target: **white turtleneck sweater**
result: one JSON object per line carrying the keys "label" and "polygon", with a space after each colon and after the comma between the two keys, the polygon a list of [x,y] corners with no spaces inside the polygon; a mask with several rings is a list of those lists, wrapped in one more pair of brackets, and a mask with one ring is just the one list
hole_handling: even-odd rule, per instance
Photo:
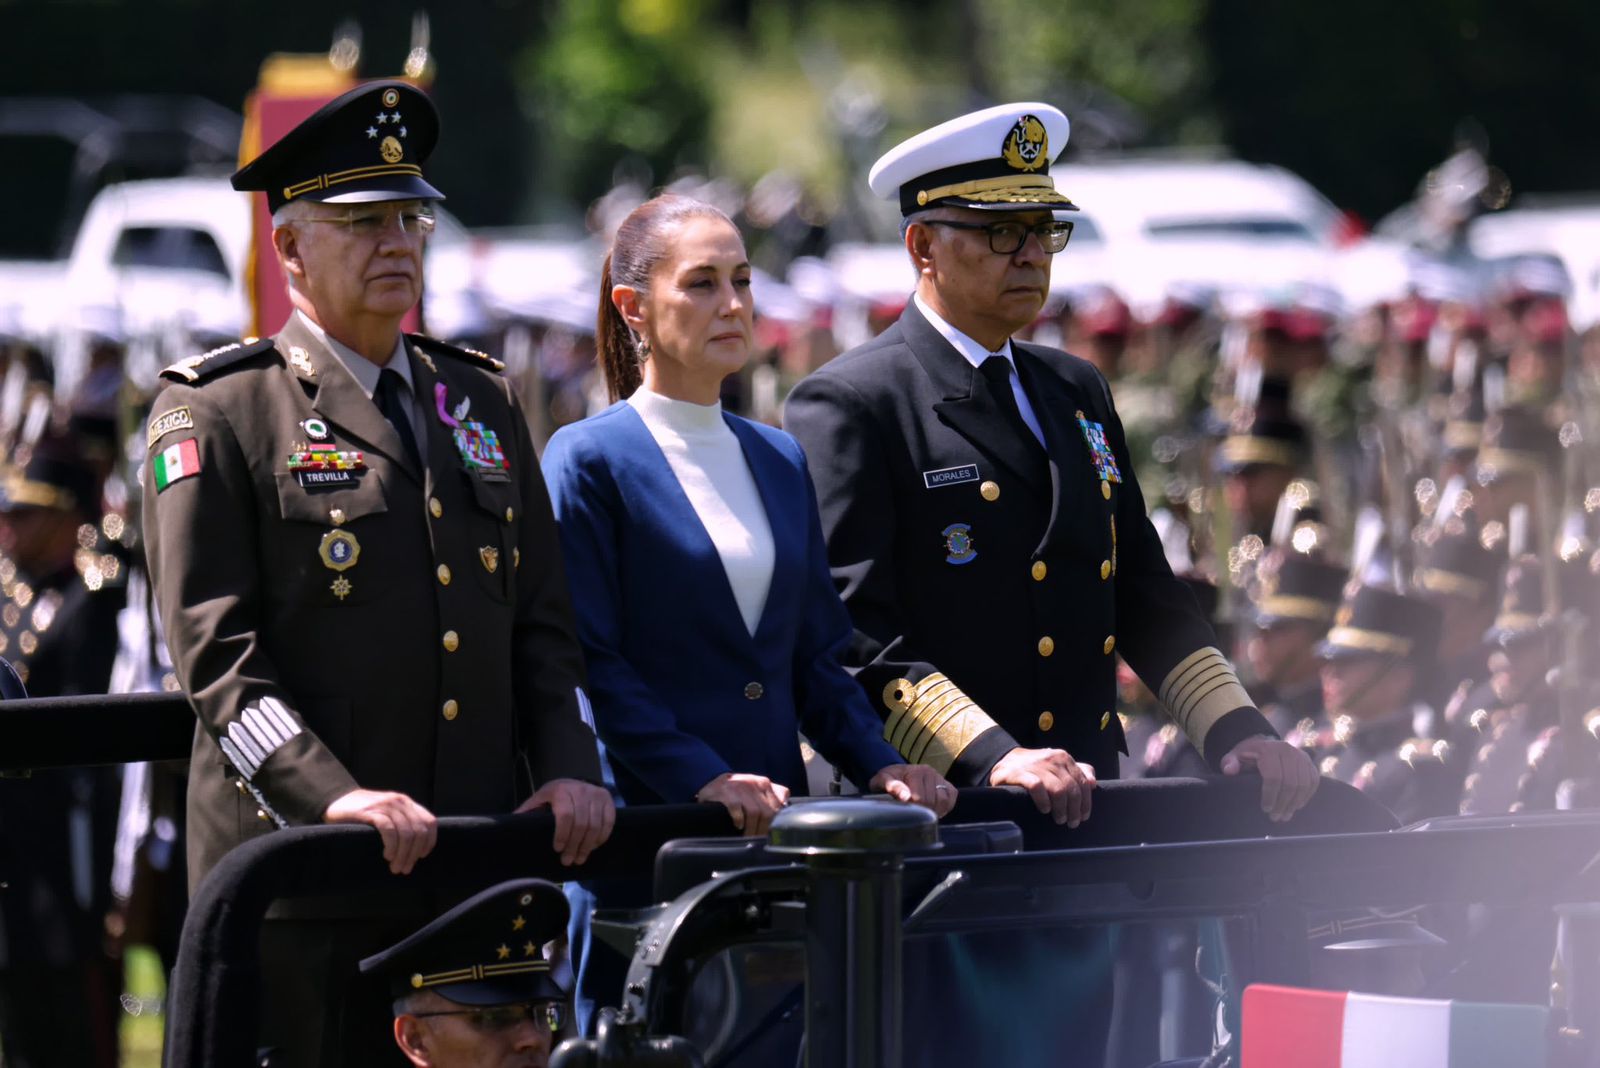
{"label": "white turtleneck sweater", "polygon": [[749,633],[755,635],[770,588],[775,556],[771,528],[760,493],[737,438],[723,418],[720,403],[708,406],[672,399],[640,387],[628,400],[656,441],[719,554],[736,601]]}

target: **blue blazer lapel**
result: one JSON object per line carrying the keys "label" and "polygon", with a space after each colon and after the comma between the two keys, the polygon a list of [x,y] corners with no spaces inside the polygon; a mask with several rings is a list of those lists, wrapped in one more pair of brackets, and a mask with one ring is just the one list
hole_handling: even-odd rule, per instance
{"label": "blue blazer lapel", "polygon": [[762,499],[774,542],[774,565],[771,583],[754,639],[764,647],[772,628],[783,625],[783,612],[795,610],[804,578],[807,549],[806,496],[811,490],[800,469],[763,438],[756,428],[744,420],[724,413],[724,419],[738,438]]}
{"label": "blue blazer lapel", "polygon": [[660,447],[638,413],[624,401],[619,403],[625,410],[616,427],[616,452],[622,458],[642,506],[650,509],[665,519],[661,526],[670,532],[667,536],[684,547],[684,555],[698,573],[697,583],[713,600],[719,596],[723,602],[721,609],[698,617],[724,631],[723,638],[748,640],[748,634],[720,557],[702,521],[687,496]]}

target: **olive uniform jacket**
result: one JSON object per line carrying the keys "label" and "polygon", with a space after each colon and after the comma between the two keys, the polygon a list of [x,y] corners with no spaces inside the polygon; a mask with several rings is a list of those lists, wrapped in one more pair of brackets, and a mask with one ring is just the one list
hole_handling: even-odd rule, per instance
{"label": "olive uniform jacket", "polygon": [[552,511],[524,417],[494,360],[410,334],[405,347],[417,401],[424,411],[423,470],[417,470],[392,426],[331,350],[295,315],[276,338],[185,360],[162,372],[172,383],[154,401],[144,475],[145,533],[151,576],[174,667],[198,715],[187,796],[191,887],[233,846],[282,824],[317,824],[330,802],[358,787],[403,792],[438,815],[509,813],[533,785],[559,776],[600,781],[600,769]]}
{"label": "olive uniform jacket", "polygon": [[984,785],[995,762],[1016,746],[1062,748],[1106,778],[1115,778],[1125,745],[1116,713],[1115,652],[1120,652],[1159,697],[1213,768],[1239,740],[1273,733],[1237,680],[1191,592],[1172,574],[1147,515],[1107,384],[1089,363],[1059,351],[1012,342],[1020,379],[1042,426],[1048,449],[1007,416],[985,378],[911,305],[885,334],[823,366],[800,383],[788,398],[784,426],[803,444],[815,483],[834,579],[853,618],[855,635],[847,660],[885,720],[885,736],[910,762],[928,762],[959,785]]}

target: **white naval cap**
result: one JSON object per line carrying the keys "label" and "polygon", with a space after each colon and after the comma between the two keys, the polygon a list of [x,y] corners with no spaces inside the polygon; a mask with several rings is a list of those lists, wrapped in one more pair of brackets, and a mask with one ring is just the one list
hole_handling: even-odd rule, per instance
{"label": "white naval cap", "polygon": [[873,194],[885,199],[898,199],[904,216],[941,204],[993,210],[1077,209],[1055,186],[1047,171],[1067,142],[1071,123],[1056,107],[1035,101],[1000,105],[963,115],[915,135],[886,152],[872,167],[868,181]]}

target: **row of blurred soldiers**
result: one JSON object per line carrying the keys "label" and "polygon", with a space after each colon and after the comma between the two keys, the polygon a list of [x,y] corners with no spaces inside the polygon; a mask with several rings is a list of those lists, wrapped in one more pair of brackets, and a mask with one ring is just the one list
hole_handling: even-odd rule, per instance
{"label": "row of blurred soldiers", "polygon": [[[1168,374],[1112,378],[1127,421],[1159,413],[1128,433],[1171,564],[1205,584],[1220,622],[1237,633],[1236,657],[1281,731],[1322,758],[1324,771],[1378,792],[1403,821],[1452,812],[1505,812],[1518,802],[1517,778],[1532,774],[1519,803],[1552,807],[1557,779],[1587,780],[1600,773],[1593,748],[1600,688],[1592,651],[1600,641],[1600,366],[1567,329],[1559,279],[1532,268],[1507,278],[1495,301],[1482,307],[1412,296],[1374,320],[1351,325],[1339,344],[1370,347],[1369,361],[1335,360],[1331,319],[1268,308],[1250,323],[1234,359],[1225,355],[1223,338],[1173,350]],[[1146,752],[1133,754],[1146,773],[1165,774],[1185,761],[1159,729]],[[1409,769],[1384,787],[1376,783],[1391,762]],[[1140,406],[1123,398],[1143,391],[1166,402]],[[1136,714],[1151,702],[1135,693],[1125,711]],[[1438,781],[1427,789],[1399,784],[1424,778]]]}
{"label": "row of blurred soldiers", "polygon": [[[68,397],[55,396],[52,363],[30,345],[0,337],[0,436],[6,461],[0,469],[0,657],[6,661],[5,696],[51,697],[177,688],[158,640],[139,568],[137,516],[129,513],[127,442],[122,429],[135,425],[140,399],[128,384],[121,338],[96,333],[86,371]],[[184,906],[182,768],[137,766],[38,771],[25,778],[0,778],[0,1063],[16,1068],[52,1065],[115,1067],[124,998],[123,947],[135,943],[155,947],[168,971],[174,962]]]}

